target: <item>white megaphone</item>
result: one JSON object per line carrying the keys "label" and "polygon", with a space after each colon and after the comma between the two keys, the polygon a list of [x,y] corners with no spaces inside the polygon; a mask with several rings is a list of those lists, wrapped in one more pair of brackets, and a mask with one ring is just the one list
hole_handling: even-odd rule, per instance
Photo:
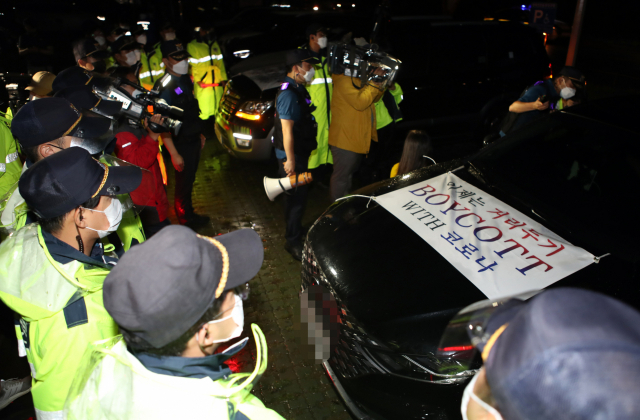
{"label": "white megaphone", "polygon": [[277,196],[283,192],[291,189],[295,187],[302,186],[308,184],[313,181],[311,172],[305,172],[305,173],[290,175],[292,176],[277,179],[273,178],[264,177],[263,182],[266,193],[270,201],[274,201]]}

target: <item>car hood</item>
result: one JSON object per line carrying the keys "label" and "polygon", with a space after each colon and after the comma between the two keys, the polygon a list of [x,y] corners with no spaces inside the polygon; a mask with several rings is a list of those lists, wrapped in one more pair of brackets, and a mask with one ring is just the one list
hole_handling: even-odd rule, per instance
{"label": "car hood", "polygon": [[277,52],[248,58],[229,69],[229,76],[233,78],[237,76],[242,75],[250,79],[263,91],[270,89],[277,88],[282,82],[285,76],[284,65],[286,52]]}

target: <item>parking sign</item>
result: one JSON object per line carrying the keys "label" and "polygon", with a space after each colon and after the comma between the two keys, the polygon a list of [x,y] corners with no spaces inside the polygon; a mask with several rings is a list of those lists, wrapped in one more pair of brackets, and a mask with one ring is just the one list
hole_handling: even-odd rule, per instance
{"label": "parking sign", "polygon": [[557,5],[553,3],[532,3],[530,11],[530,19],[529,23],[537,28],[541,32],[546,32],[547,34],[551,34],[555,22]]}

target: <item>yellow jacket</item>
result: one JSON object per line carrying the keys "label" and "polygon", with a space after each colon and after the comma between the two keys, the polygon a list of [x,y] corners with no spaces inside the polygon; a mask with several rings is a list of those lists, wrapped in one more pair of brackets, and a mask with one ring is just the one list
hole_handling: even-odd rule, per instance
{"label": "yellow jacket", "polygon": [[329,145],[357,153],[365,154],[369,152],[371,140],[377,141],[375,102],[379,101],[383,95],[383,91],[368,85],[358,90],[352,85],[352,81],[356,86],[360,86],[360,79],[334,74],[332,78],[334,86],[331,107],[332,120],[329,130]]}

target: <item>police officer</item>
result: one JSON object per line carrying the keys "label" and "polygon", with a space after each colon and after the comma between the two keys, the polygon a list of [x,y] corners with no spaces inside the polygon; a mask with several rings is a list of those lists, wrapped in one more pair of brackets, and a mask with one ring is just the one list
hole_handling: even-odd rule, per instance
{"label": "police officer", "polygon": [[131,67],[140,62],[141,57],[141,53],[140,51],[141,45],[136,42],[131,36],[122,36],[111,44],[111,50],[118,66]]}
{"label": "police officer", "polygon": [[[306,49],[298,49],[287,53],[286,58],[286,70],[287,74],[276,96],[276,113],[274,145],[279,165],[279,176],[283,177],[306,172],[310,153],[316,148],[316,123],[312,113],[314,109],[309,94],[305,88],[305,84],[313,80],[313,64],[320,62]],[[301,224],[308,192],[308,184],[291,190],[284,198],[286,227],[285,240],[285,249],[295,258],[301,261],[302,253],[302,228]]]}
{"label": "police officer", "polygon": [[141,66],[139,76],[140,84],[147,89],[152,89],[156,79],[163,73],[160,67],[161,59],[156,58],[157,50],[149,43],[147,31],[140,25],[138,25],[132,35],[137,43],[140,45],[140,50],[141,56],[140,60]]}
{"label": "police officer", "polygon": [[148,89],[152,89],[155,83],[165,72],[161,47],[162,42],[167,41],[175,40],[176,37],[175,30],[170,22],[165,22],[161,27],[159,32],[161,40],[155,44],[149,49],[145,49],[148,59],[146,63],[143,62],[143,66],[140,75],[141,84]]}
{"label": "police officer", "polygon": [[[115,336],[118,332],[117,326],[104,308],[102,301],[102,287],[104,279],[117,260],[105,255],[100,239],[117,228],[122,216],[122,207],[113,194],[132,192],[141,182],[141,170],[136,167],[108,167],[98,162],[84,149],[73,147],[35,163],[24,173],[19,182],[20,193],[39,220],[19,230],[0,245],[0,297],[8,307],[20,315],[21,333],[18,340],[23,340],[33,377],[32,394],[37,417],[41,419],[63,418],[63,407],[83,354],[89,343]],[[37,120],[33,117],[32,125],[36,126]]]}
{"label": "police officer", "polygon": [[[249,282],[261,268],[264,251],[260,237],[253,230],[240,230],[212,238],[201,236],[182,226],[173,225],[164,229],[148,241],[124,256],[105,281],[104,294],[105,306],[121,328],[122,336],[94,346],[86,356],[97,363],[87,364],[90,368],[79,375],[74,387],[79,393],[70,395],[67,407],[68,420],[121,417],[131,420],[153,419],[200,418],[204,411],[209,418],[226,419],[282,420],[281,416],[266,407],[251,391],[265,370],[267,349],[264,336],[256,324],[251,326],[258,351],[255,370],[250,376],[233,374],[224,362],[243,349],[248,341],[247,337],[216,353],[217,349],[242,335],[244,324],[243,300],[249,297]],[[95,404],[99,401],[117,401],[117,404]],[[158,259],[157,255],[171,255],[170,259]],[[135,398],[131,398],[130,389],[136,389]]]}
{"label": "police officer", "polygon": [[[306,30],[306,34],[308,43],[299,48],[308,49],[311,55],[319,60],[319,63],[313,65],[314,71],[314,77],[312,81],[306,84],[312,103],[317,108],[313,112],[314,117],[318,125],[316,141],[318,145],[316,150],[312,151],[309,160],[309,169],[319,168],[315,173],[324,175],[330,171],[330,166],[325,166],[333,163],[332,155],[329,149],[328,140],[329,127],[331,120],[331,109],[330,105],[333,91],[333,83],[328,67],[328,61],[326,52],[327,42],[327,29],[319,24],[312,24]],[[316,177],[316,183],[320,178]]]}
{"label": "police officer", "polygon": [[73,50],[74,56],[78,66],[99,75],[105,75],[107,72],[107,62],[106,60],[109,56],[109,52],[99,48],[99,45],[95,39],[83,39],[75,43]]}
{"label": "police officer", "polygon": [[227,80],[227,75],[220,46],[218,45],[214,27],[211,20],[206,19],[203,23],[199,30],[198,37],[190,42],[187,46],[187,50],[190,55],[189,61],[190,65],[190,73],[193,77],[195,90],[195,95],[198,100],[200,108],[200,118],[205,120],[216,114],[219,103],[223,93],[223,87]]}
{"label": "police officer", "polygon": [[192,199],[192,193],[201,150],[204,146],[205,138],[203,134],[204,124],[199,116],[200,112],[198,102],[193,93],[193,84],[188,74],[189,65],[187,60],[189,55],[179,40],[172,40],[163,42],[161,49],[166,72],[156,83],[154,89],[160,91],[160,97],[170,105],[183,109],[182,126],[177,136],[172,136],[168,133],[163,134],[163,138],[171,138],[172,142],[165,142],[175,169],[175,194],[174,198],[176,215],[180,223],[193,227],[201,226],[209,221],[209,217],[196,214],[193,208]]}

